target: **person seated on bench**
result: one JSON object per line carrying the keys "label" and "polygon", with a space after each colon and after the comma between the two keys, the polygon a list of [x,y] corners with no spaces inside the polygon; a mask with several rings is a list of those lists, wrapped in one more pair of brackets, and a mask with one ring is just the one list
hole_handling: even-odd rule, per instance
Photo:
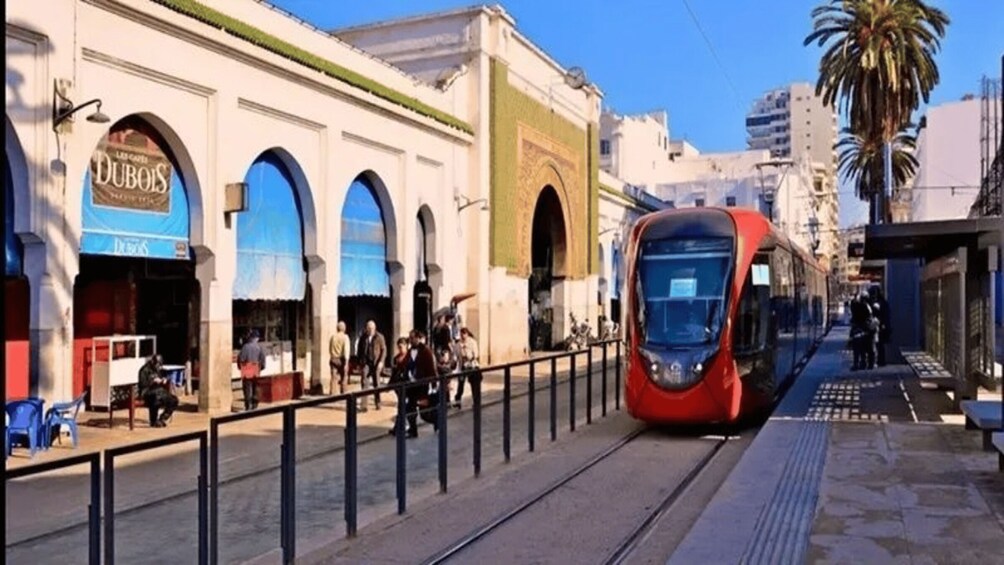
{"label": "person seated on bench", "polygon": [[[160,372],[162,361],[160,355],[155,354],[141,367],[138,378],[140,395],[149,410],[149,421],[151,427],[166,427],[168,421],[179,404],[178,398],[172,393],[169,380],[161,377]],[[158,419],[158,412],[161,408],[165,409]]]}

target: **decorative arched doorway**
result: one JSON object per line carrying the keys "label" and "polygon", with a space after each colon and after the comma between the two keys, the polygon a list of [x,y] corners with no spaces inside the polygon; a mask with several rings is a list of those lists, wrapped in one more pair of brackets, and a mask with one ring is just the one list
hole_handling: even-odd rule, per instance
{"label": "decorative arched doorway", "polygon": [[[304,255],[304,230],[303,211],[298,188],[307,191],[308,187],[298,187],[291,171],[296,165],[291,156],[284,159],[276,150],[268,150],[259,155],[249,167],[244,180],[248,187],[248,209],[238,215],[236,228],[237,259],[233,290],[233,348],[239,349],[252,329],[258,334],[270,352],[280,354],[267,362],[263,375],[302,371],[309,381],[309,364],[306,353],[311,349],[309,342],[311,334],[310,295],[307,288]],[[235,376],[240,373],[235,364],[231,369]]]}
{"label": "decorative arched doorway", "polygon": [[376,188],[368,172],[358,176],[349,187],[341,214],[341,236],[340,275],[338,287],[338,318],[346,323],[347,329],[353,340],[354,347],[368,320],[373,320],[389,345],[393,342],[393,301],[388,264],[388,240],[394,236],[389,230]]}
{"label": "decorative arched doorway", "polygon": [[434,235],[427,224],[426,215],[427,207],[422,207],[416,217],[416,281],[414,286],[413,299],[414,314],[413,319],[413,328],[420,329],[430,332],[432,327],[432,316],[434,307],[433,296],[433,290],[430,283],[429,257],[430,253],[431,239]]}
{"label": "decorative arched doorway", "polygon": [[610,293],[611,298],[610,303],[610,318],[615,322],[622,325],[621,312],[621,298],[623,279],[622,265],[623,259],[619,240],[615,240],[612,244],[612,266],[612,287]]}
{"label": "decorative arched doorway", "polygon": [[555,317],[561,315],[560,303],[562,299],[560,286],[566,274],[567,256],[567,241],[565,221],[560,200],[555,188],[548,184],[539,194],[533,213],[531,240],[531,271],[528,283],[528,310],[530,351],[550,350],[558,344],[564,326],[561,319]]}
{"label": "decorative arched doorway", "polygon": [[[74,330],[73,391],[75,395],[92,385],[92,365],[131,348],[123,343],[122,351],[93,348],[95,337],[117,334],[156,336],[156,348],[167,365],[184,365],[198,360],[199,328],[199,291],[189,239],[191,229],[188,188],[176,155],[158,128],[142,117],[133,114],[116,122],[96,146],[83,182],[79,272],[74,285]],[[107,407],[112,399],[102,386],[101,395],[93,388],[87,400],[94,406]],[[148,356],[153,349],[142,349],[132,355]]]}
{"label": "decorative arched doorway", "polygon": [[29,320],[30,314],[29,285],[27,280],[23,275],[23,249],[15,230],[15,211],[14,182],[10,164],[11,156],[5,152],[4,200],[5,232],[5,280],[4,289],[5,331],[5,399],[11,399],[28,397],[32,394],[29,379],[30,350],[29,345]]}

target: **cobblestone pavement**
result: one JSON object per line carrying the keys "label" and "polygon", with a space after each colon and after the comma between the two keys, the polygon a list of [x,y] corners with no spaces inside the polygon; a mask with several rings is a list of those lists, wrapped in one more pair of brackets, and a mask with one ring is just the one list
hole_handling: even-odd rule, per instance
{"label": "cobblestone pavement", "polygon": [[[220,559],[226,563],[241,562],[279,547],[279,437],[272,432],[221,443],[220,532]],[[297,541],[344,534],[344,451],[319,446],[341,446],[342,428],[301,425],[298,429],[296,484]],[[159,502],[142,505],[116,503],[115,549],[118,562],[171,563],[194,562],[197,548],[197,496],[174,487],[178,492]],[[86,509],[86,477],[67,475],[51,479],[63,483],[56,487],[37,481],[7,485],[7,492],[25,503],[7,506],[8,537],[18,517],[11,512],[36,497],[35,508],[57,507],[75,510],[62,513],[63,523],[78,523],[60,532],[50,519],[48,532],[56,532],[6,546],[6,558],[9,563],[85,562],[88,532],[80,521]],[[393,413],[386,409],[360,427],[359,437],[384,437],[360,446],[358,473],[359,527],[396,510],[395,442],[387,433]],[[197,459],[190,450],[177,452],[151,463],[128,466],[129,456],[123,457],[123,469],[116,468],[116,500],[139,500],[163,489],[153,478],[152,466],[169,471],[173,482],[196,485]],[[407,442],[408,497],[411,502],[438,492],[438,441],[430,426],[423,424],[419,438]],[[448,419],[450,484],[473,476],[473,414],[466,410]],[[502,405],[486,406],[483,415],[483,467],[502,463]],[[512,401],[512,453],[515,457],[527,451],[528,395]],[[549,442],[549,394],[546,374],[537,379],[536,408],[536,442]],[[569,432],[570,383],[566,380],[557,387],[557,422],[560,436]],[[586,379],[581,369],[576,380],[576,418],[579,425],[585,425]],[[597,370],[593,382],[593,421],[600,420],[601,379]],[[79,483],[79,496],[53,500],[45,492],[70,492]],[[608,407],[614,409],[613,370],[609,371]],[[519,394],[526,382],[514,382],[514,394]],[[256,468],[252,475],[226,480]],[[547,363],[541,363],[537,370],[545,373]],[[340,410],[317,408],[332,414]]]}

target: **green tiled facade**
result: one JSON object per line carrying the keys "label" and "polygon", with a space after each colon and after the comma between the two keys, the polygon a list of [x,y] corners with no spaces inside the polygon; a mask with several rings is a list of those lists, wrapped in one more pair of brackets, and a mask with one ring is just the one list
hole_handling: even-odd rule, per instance
{"label": "green tiled facade", "polygon": [[[584,130],[509,84],[507,66],[493,57],[490,69],[490,132],[491,218],[490,261],[492,265],[505,267],[509,273],[519,276],[528,276],[530,271],[527,224],[531,223],[536,196],[544,186],[534,186],[540,177],[538,163],[545,163],[556,171],[564,186],[562,204],[565,208],[565,221],[569,229],[569,266],[566,274],[569,278],[580,279],[591,273],[598,273],[598,242],[599,164],[598,124],[591,124]],[[521,131],[533,138],[545,139],[555,152],[555,158],[541,157],[547,150],[537,151],[533,164],[520,162]]]}

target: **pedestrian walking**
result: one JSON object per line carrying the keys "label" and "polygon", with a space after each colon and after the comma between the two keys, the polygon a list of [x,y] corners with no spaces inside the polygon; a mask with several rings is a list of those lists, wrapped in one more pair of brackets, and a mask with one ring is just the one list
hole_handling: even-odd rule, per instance
{"label": "pedestrian walking", "polygon": [[247,340],[243,345],[238,356],[237,362],[241,377],[244,400],[244,410],[258,409],[258,385],[257,380],[266,366],[266,358],[263,347],[260,345],[258,331],[250,330]]}
{"label": "pedestrian walking", "polygon": [[409,407],[409,437],[417,437],[417,422],[416,417],[420,415],[423,420],[433,424],[434,430],[438,431],[438,383],[432,384],[423,381],[435,377],[437,373],[436,359],[432,349],[427,345],[425,332],[421,330],[413,330],[411,334],[412,340],[412,347],[409,353],[409,371],[411,381],[417,383],[411,388],[413,396],[409,394],[409,401],[414,400],[414,408]]}
{"label": "pedestrian walking", "polygon": [[339,394],[345,394],[346,377],[348,372],[351,349],[351,345],[349,337],[346,332],[346,325],[342,320],[337,323],[336,333],[331,338],[329,343],[330,363],[332,386],[337,382]]}
{"label": "pedestrian walking", "polygon": [[[374,320],[368,320],[366,326],[366,332],[363,338],[363,365],[362,388],[365,389],[371,387],[375,389],[380,386],[379,377],[383,369],[387,354],[387,348],[384,336],[378,331]],[[368,409],[369,397],[364,396],[361,401],[360,411],[365,413]],[[381,406],[380,393],[375,394],[375,404],[376,410],[380,410]]]}
{"label": "pedestrian walking", "polygon": [[881,287],[875,285],[870,288],[869,295],[871,302],[871,307],[877,323],[877,333],[876,346],[877,350],[876,359],[876,364],[880,367],[885,366],[887,361],[887,347],[891,334],[891,314],[888,303],[884,297]]}
{"label": "pedestrian walking", "polygon": [[[389,382],[392,385],[404,385],[411,382],[412,375],[409,372],[409,368],[411,343],[409,339],[403,337],[396,340],[396,349],[395,354],[392,360],[392,370]],[[395,389],[398,404],[404,403],[406,414],[411,412],[412,409],[408,398],[409,388],[404,386],[400,386]],[[395,424],[389,432],[392,436],[397,433],[400,422],[395,417]]]}
{"label": "pedestrian walking", "polygon": [[460,328],[460,340],[458,344],[461,376],[457,377],[457,390],[454,400],[453,407],[458,409],[462,407],[462,400],[467,379],[466,374],[471,371],[476,371],[479,367],[479,353],[478,344],[470,330],[466,327]]}
{"label": "pedestrian walking", "polygon": [[867,296],[863,294],[854,298],[851,304],[851,337],[853,356],[852,371],[874,368],[875,359],[876,321],[873,315]]}
{"label": "pedestrian walking", "polygon": [[[151,427],[166,427],[168,421],[179,404],[178,398],[170,391],[170,382],[159,374],[162,366],[162,360],[160,355],[154,354],[141,368],[138,375],[138,381],[140,396],[149,411],[149,422]],[[158,419],[158,412],[163,407],[163,412]]]}

